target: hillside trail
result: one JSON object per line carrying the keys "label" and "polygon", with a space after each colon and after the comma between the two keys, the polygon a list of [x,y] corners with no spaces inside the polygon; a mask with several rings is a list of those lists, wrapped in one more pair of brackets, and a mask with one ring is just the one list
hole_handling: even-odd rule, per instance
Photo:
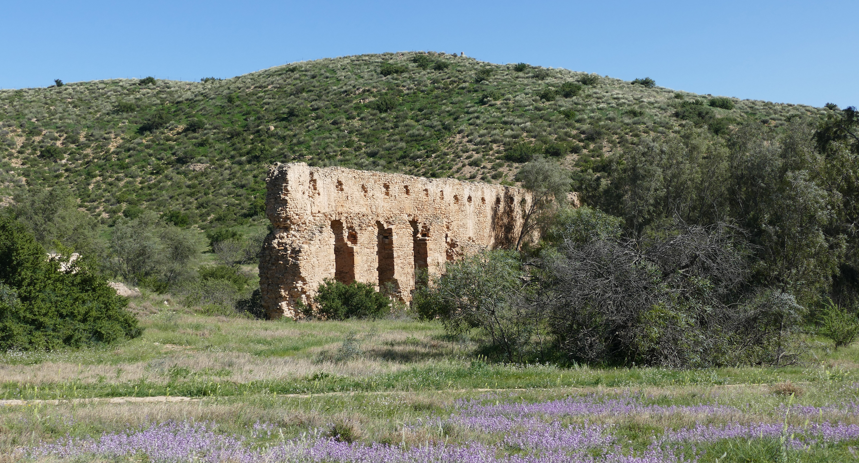
{"label": "hillside trail", "polygon": [[[485,388],[403,391],[341,391],[318,393],[306,393],[274,394],[273,397],[284,398],[307,398],[331,396],[374,395],[450,393],[459,393],[474,392],[483,393],[563,390],[578,394],[597,391],[604,392],[636,389],[628,386],[618,387],[597,386],[593,387],[569,387],[559,386],[548,388]],[[90,404],[104,403],[111,404],[197,402],[217,397],[158,396],[140,397],[128,396],[124,397],[61,399],[0,399],[0,407],[37,405]],[[680,387],[705,387],[714,389],[755,388],[762,389],[771,388],[772,384],[762,383],[753,384],[738,384],[697,386],[693,385]],[[666,387],[644,387],[643,389],[666,389]],[[671,388],[676,389],[678,385]],[[793,383],[797,385],[802,383]]]}

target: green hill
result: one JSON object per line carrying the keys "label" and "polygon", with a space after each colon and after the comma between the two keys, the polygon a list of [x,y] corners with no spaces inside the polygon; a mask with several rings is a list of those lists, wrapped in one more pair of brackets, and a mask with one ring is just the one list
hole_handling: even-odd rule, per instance
{"label": "green hill", "polygon": [[108,221],[121,214],[134,217],[144,209],[185,212],[194,223],[234,225],[258,216],[263,208],[265,170],[273,162],[305,161],[313,165],[334,165],[435,177],[454,177],[496,182],[510,181],[518,165],[537,154],[555,157],[569,167],[580,166],[647,137],[668,135],[695,126],[717,138],[743,122],[760,121],[777,127],[796,117],[822,117],[824,108],[706,96],[652,86],[652,80],[631,82],[561,69],[486,63],[469,58],[431,53],[389,53],[300,62],[224,80],[208,78],[199,83],[148,79],[83,82],[43,88],[0,91],[0,205],[26,185],[41,187],[68,185],[87,211]]}

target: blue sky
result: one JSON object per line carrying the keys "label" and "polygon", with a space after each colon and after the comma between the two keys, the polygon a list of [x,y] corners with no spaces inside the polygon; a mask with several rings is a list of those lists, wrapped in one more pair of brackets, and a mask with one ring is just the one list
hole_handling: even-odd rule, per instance
{"label": "blue sky", "polygon": [[227,78],[295,61],[389,51],[427,50],[458,52],[493,63],[525,62],[534,65],[597,73],[627,80],[650,76],[661,86],[691,92],[821,106],[830,101],[842,107],[859,104],[859,1],[624,1],[441,1],[423,2],[363,1],[177,1],[147,0],[121,1],[10,1],[5,2],[0,19],[0,89],[48,86],[58,77],[66,83],[96,79],[153,77],[195,81],[208,76]]}

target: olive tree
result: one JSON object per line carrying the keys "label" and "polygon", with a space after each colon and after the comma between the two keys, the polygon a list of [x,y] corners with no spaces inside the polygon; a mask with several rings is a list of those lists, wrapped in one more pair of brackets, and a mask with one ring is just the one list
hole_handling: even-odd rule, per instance
{"label": "olive tree", "polygon": [[545,223],[545,218],[550,217],[558,205],[562,205],[566,203],[571,181],[568,172],[555,163],[541,157],[524,165],[516,175],[516,180],[521,183],[522,187],[532,192],[532,200],[523,204],[523,224],[514,249],[519,249],[524,239]]}

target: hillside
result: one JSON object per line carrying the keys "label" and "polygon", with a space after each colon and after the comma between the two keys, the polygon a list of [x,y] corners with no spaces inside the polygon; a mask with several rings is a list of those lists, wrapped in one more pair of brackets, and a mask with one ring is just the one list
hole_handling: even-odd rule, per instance
{"label": "hillside", "polygon": [[107,221],[122,214],[133,217],[143,209],[184,212],[194,223],[236,225],[258,216],[263,206],[265,168],[271,163],[300,160],[315,165],[332,165],[436,177],[453,177],[494,182],[510,181],[518,165],[538,153],[561,159],[566,166],[581,165],[650,136],[663,136],[696,125],[718,137],[740,122],[755,120],[778,126],[795,117],[818,117],[825,112],[820,108],[705,96],[561,69],[491,64],[464,57],[431,53],[389,53],[300,62],[224,80],[209,78],[197,83],[148,79],[83,82],[43,88],[0,91],[0,205],[25,186],[46,187],[68,184],[85,209]]}

